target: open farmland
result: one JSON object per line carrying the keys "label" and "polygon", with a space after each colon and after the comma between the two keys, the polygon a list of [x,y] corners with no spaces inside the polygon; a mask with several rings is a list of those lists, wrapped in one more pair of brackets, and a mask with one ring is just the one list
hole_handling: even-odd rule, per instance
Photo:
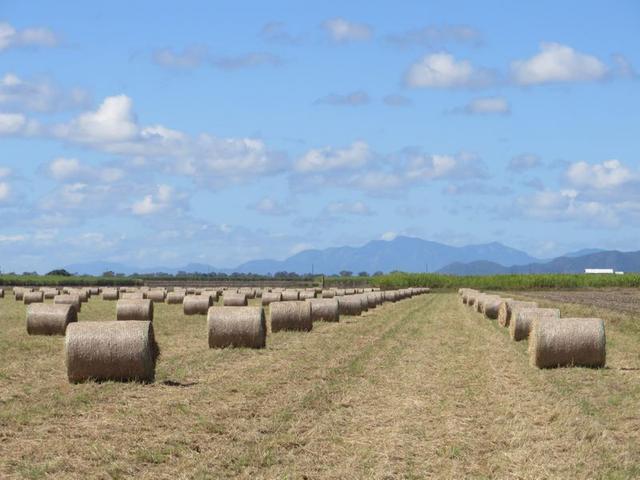
{"label": "open farmland", "polygon": [[[638,335],[633,316],[605,310],[594,311],[605,319],[608,339],[607,368],[538,370],[529,366],[525,342],[513,343],[504,329],[462,305],[454,294],[430,294],[385,304],[358,317],[341,317],[340,324],[317,322],[310,333],[279,332],[268,336],[266,350],[208,349],[205,316],[183,316],[182,305],[156,304],[154,329],[162,351],[153,384],[107,382],[72,385],[67,382],[61,337],[29,337],[25,330],[25,306],[10,295],[0,301],[0,478],[411,478],[638,478],[640,472],[640,356],[636,347]],[[80,322],[115,318],[115,304],[95,297],[81,307]],[[563,313],[586,314],[583,306],[560,304]]]}

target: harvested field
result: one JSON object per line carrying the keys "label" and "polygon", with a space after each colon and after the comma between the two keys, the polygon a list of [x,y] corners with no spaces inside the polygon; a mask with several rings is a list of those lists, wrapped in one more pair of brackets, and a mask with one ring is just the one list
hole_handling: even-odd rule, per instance
{"label": "harvested field", "polygon": [[[607,331],[607,368],[538,370],[529,366],[526,342],[511,342],[507,330],[462,304],[455,294],[430,294],[385,304],[358,317],[342,316],[339,323],[317,322],[310,333],[282,332],[268,335],[266,349],[208,349],[205,316],[183,316],[182,305],[157,304],[153,330],[162,350],[153,384],[105,382],[74,385],[67,383],[62,337],[28,337],[25,328],[25,306],[12,298],[0,300],[0,478],[19,478],[395,478],[637,478],[640,474],[640,363],[637,320],[625,313],[599,310],[579,305],[541,304],[560,308],[564,316],[597,316],[605,319]],[[92,297],[77,317],[80,322],[115,319],[115,304]],[[248,303],[259,306],[260,298]]]}
{"label": "harvested field", "polygon": [[633,313],[640,314],[640,289],[582,289],[580,290],[566,290],[532,291],[520,292],[520,295],[553,302],[579,304],[622,312]]}

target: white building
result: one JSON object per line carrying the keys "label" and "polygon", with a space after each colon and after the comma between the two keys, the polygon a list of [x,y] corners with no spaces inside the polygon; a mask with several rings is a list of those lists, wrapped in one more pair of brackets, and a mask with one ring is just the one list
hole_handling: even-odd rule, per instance
{"label": "white building", "polygon": [[614,274],[614,269],[604,269],[590,268],[586,268],[585,270],[585,274]]}

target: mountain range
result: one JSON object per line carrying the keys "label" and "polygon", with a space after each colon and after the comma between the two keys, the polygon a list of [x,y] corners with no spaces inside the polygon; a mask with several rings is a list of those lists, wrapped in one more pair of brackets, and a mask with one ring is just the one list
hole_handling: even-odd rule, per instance
{"label": "mountain range", "polygon": [[388,272],[396,270],[410,272],[434,272],[461,275],[475,275],[513,273],[582,272],[586,268],[612,268],[625,271],[640,271],[640,252],[623,252],[588,249],[568,253],[561,257],[551,260],[538,259],[524,252],[504,245],[498,242],[457,247],[413,237],[399,236],[390,241],[380,240],[371,241],[360,247],[336,247],[319,250],[305,250],[283,260],[252,260],[232,268],[220,268],[205,264],[191,263],[181,267],[156,266],[143,268],[117,263],[99,261],[67,265],[65,269],[72,273],[98,275],[108,271],[129,275],[135,273],[161,273],[175,274],[179,272],[272,274],[281,272],[338,274],[342,271],[358,272]]}

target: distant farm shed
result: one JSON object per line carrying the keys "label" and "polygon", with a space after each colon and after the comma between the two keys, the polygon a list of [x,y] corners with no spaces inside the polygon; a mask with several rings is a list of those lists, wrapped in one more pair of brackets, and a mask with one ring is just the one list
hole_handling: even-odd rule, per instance
{"label": "distant farm shed", "polygon": [[614,269],[608,268],[604,269],[592,268],[586,268],[584,272],[586,274],[615,274]]}

